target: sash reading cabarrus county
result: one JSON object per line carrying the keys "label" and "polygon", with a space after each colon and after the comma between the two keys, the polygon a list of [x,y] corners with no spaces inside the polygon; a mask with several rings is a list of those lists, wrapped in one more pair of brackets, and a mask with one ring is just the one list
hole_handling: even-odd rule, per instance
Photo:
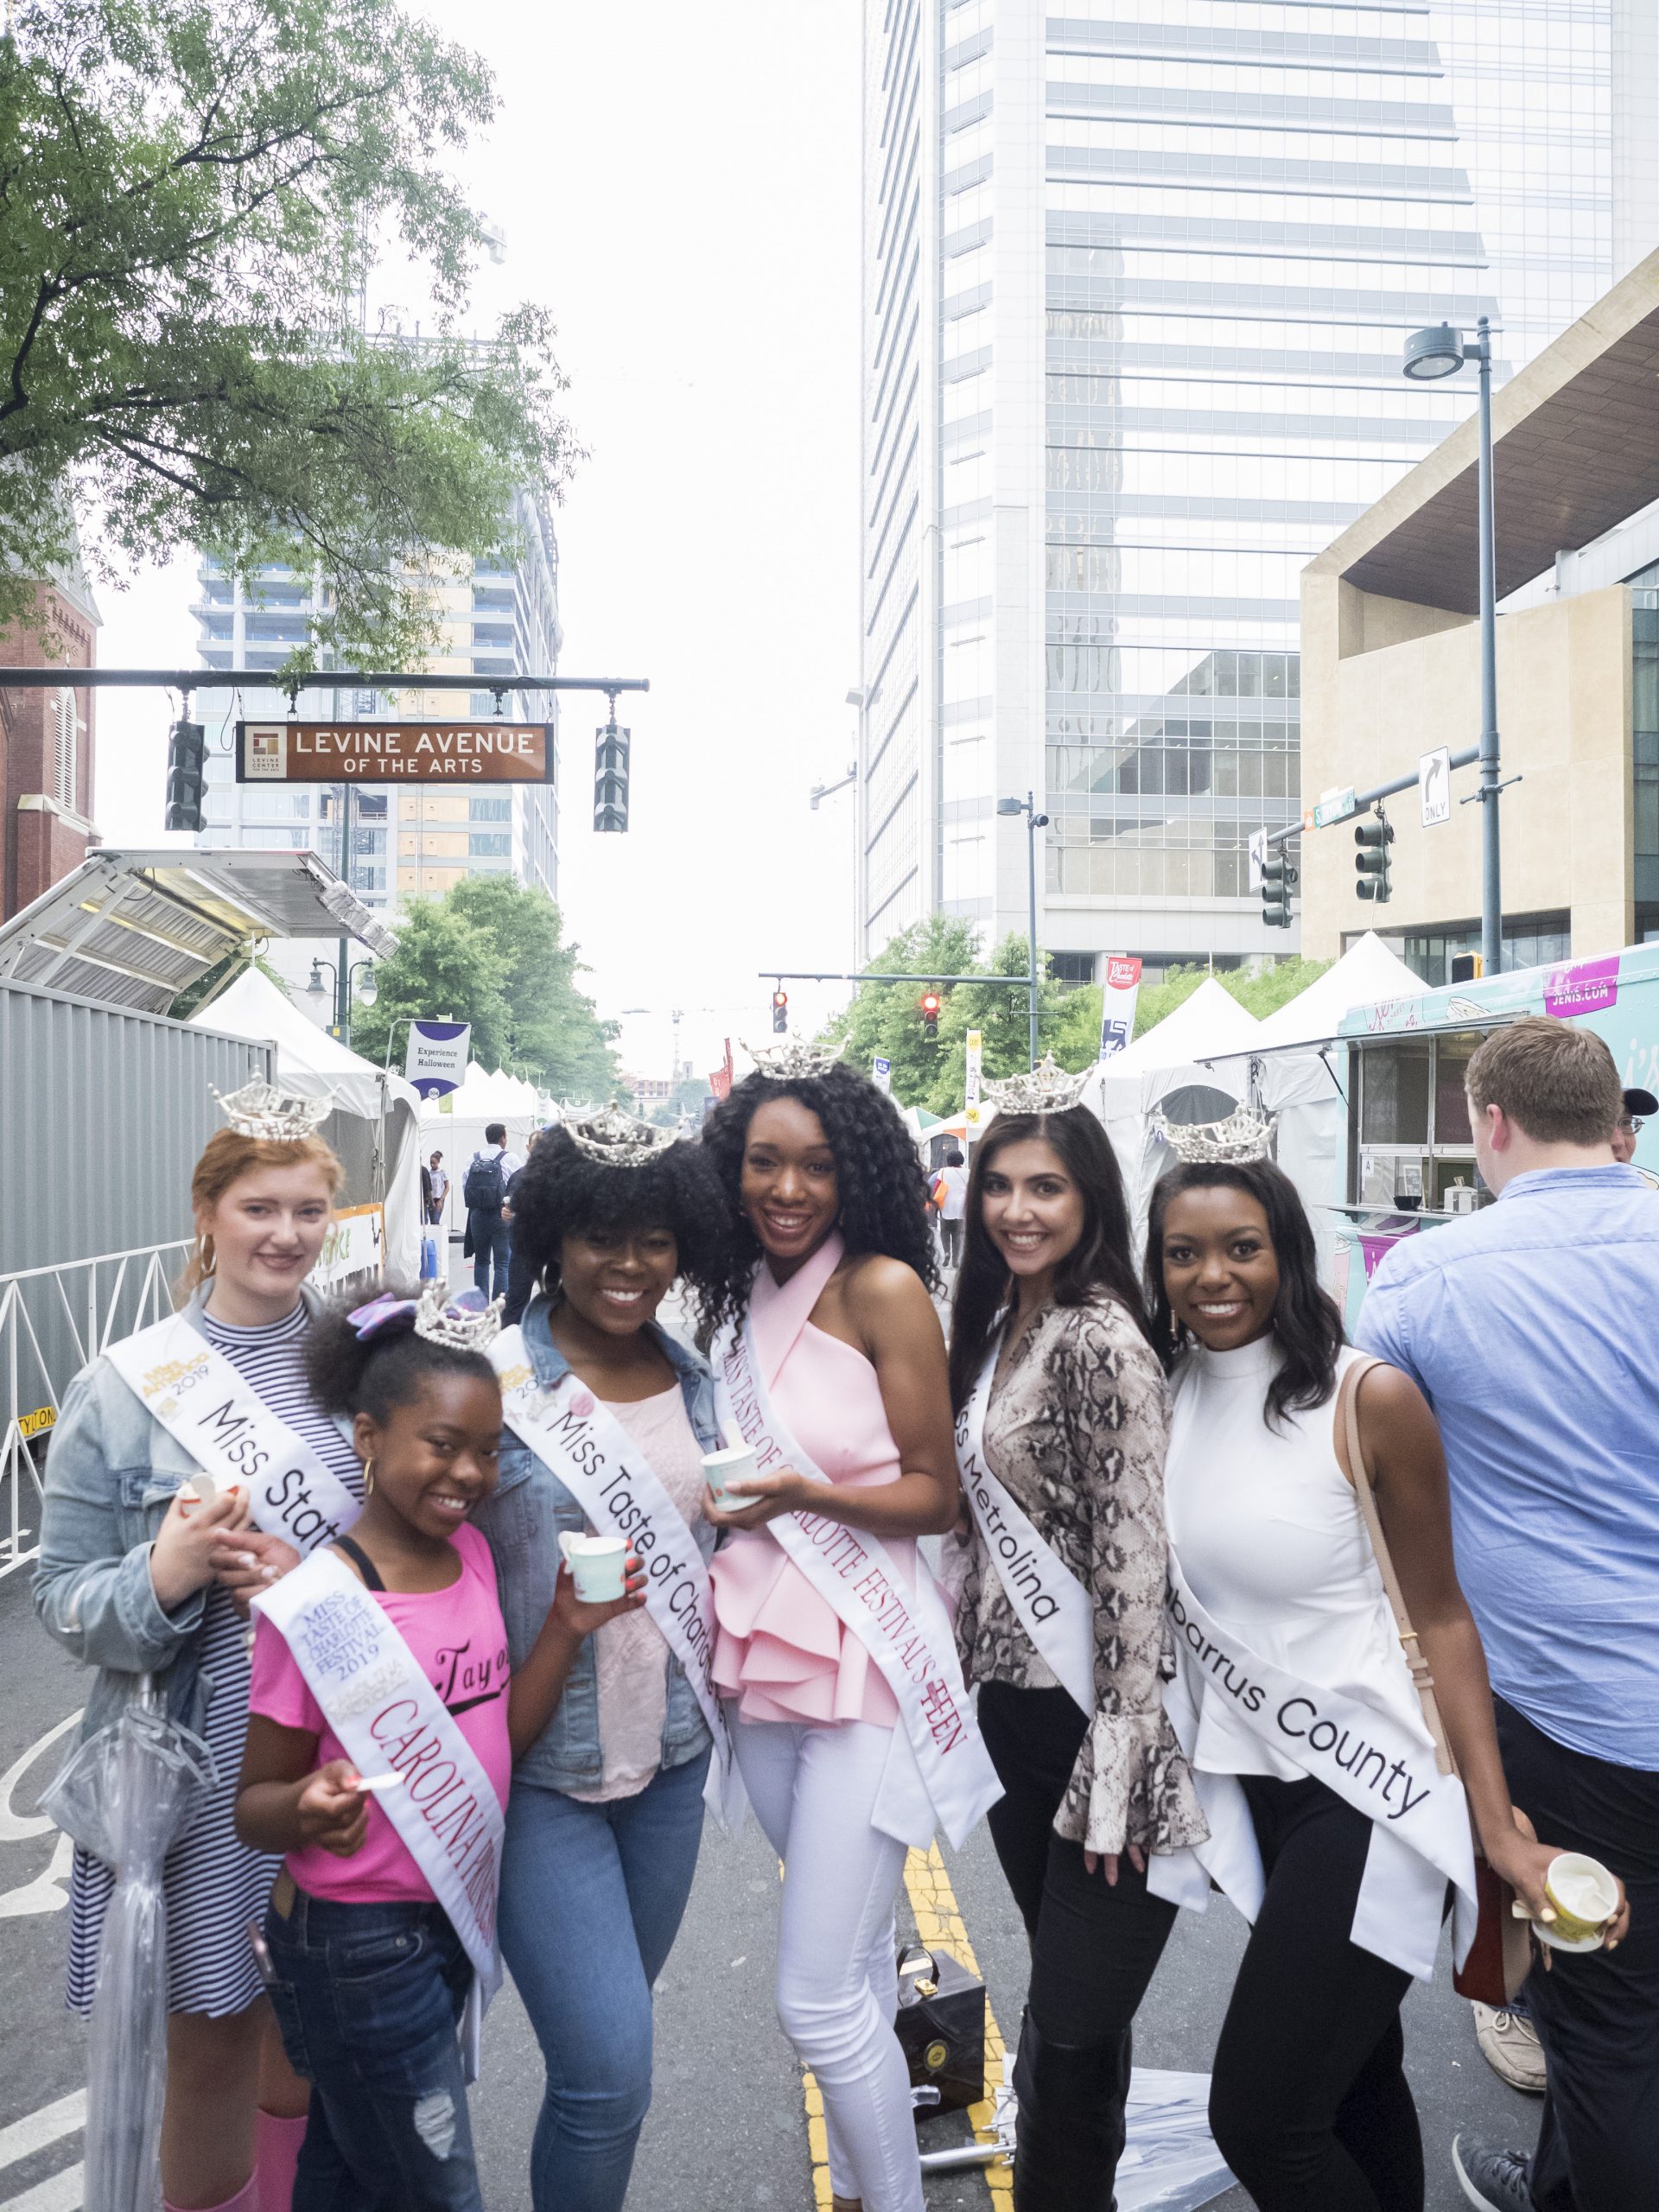
{"label": "sash reading cabarrus county", "polygon": [[475,724],[372,722],[352,724],[290,721],[237,724],[237,778],[239,782],[337,782],[359,777],[370,781],[405,780],[422,783],[474,779],[514,783],[549,781],[554,749],[549,724],[502,721]]}

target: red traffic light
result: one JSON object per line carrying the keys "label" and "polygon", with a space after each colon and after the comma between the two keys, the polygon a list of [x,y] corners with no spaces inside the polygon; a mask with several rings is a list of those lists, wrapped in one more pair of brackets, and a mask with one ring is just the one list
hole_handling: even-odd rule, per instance
{"label": "red traffic light", "polygon": [[931,1020],[938,1018],[941,1007],[941,1001],[938,992],[929,991],[924,995],[920,1001],[920,1009],[925,1018]]}
{"label": "red traffic light", "polygon": [[786,1007],[788,1001],[787,994],[780,988],[774,991],[772,1001],[773,1007],[781,1009]]}

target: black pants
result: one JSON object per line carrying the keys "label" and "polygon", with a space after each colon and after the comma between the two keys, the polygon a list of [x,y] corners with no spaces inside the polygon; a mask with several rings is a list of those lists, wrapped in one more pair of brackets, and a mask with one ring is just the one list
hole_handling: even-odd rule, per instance
{"label": "black pants", "polygon": [[1085,1870],[1082,1847],[1057,1836],[1052,1828],[1088,1723],[1067,1693],[1060,1688],[1028,1690],[988,1681],[979,1688],[979,1719],[987,1749],[1007,1794],[988,1815],[993,1842],[1031,1941],[1033,1959],[1028,2000],[1031,2017],[1045,2037],[1059,2046],[1090,2046],[1128,2031],[1156,1967],[1175,1918],[1176,1907],[1152,1896],[1125,1853],[1115,1885]]}
{"label": "black pants", "polygon": [[1499,1744],[1513,1801],[1531,1818],[1541,1840],[1597,1857],[1624,1881],[1631,1903],[1631,1930],[1613,1954],[1552,1955],[1549,1972],[1535,1967],[1525,1986],[1529,2010],[1544,2050],[1548,2082],[1530,2183],[1537,2212],[1651,2212],[1659,2201],[1659,1773],[1618,1766],[1560,1745],[1502,1700],[1496,1701]]}
{"label": "black pants", "polygon": [[1241,1777],[1267,1876],[1265,1897],[1244,1955],[1215,2055],[1209,2117],[1219,2149],[1262,2212],[1424,2212],[1424,2162],[1417,2117],[1405,2075],[1400,2009],[1411,1976],[1351,1942],[1350,1933],[1372,1824],[1316,1780]]}
{"label": "black pants", "polygon": [[474,1266],[474,1287],[486,1298],[506,1296],[512,1254],[510,1226],[496,1214],[475,1210],[469,1217]]}

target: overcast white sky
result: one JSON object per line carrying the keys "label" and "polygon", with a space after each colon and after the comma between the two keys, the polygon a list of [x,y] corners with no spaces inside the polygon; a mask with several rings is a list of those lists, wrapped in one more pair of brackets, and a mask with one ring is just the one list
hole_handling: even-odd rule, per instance
{"label": "overcast white sky", "polygon": [[[859,18],[854,0],[734,0],[690,9],[680,0],[429,0],[424,11],[486,53],[505,99],[497,127],[467,163],[475,203],[506,226],[507,261],[480,275],[480,309],[536,298],[556,315],[571,418],[588,453],[558,515],[564,672],[648,675],[651,695],[625,704],[633,731],[632,830],[623,838],[590,830],[593,708],[576,696],[563,707],[562,902],[602,1013],[659,1009],[624,1024],[624,1058],[640,1073],[668,1072],[670,1007],[686,1009],[683,1048],[702,1070],[716,1064],[722,1034],[761,1035],[770,988],[759,967],[847,968],[852,950],[852,792],[808,810],[810,787],[840,777],[855,753],[855,717],[843,699],[857,679]],[[99,702],[98,823],[111,843],[159,837],[167,706],[161,695],[104,693]],[[100,594],[105,664],[187,667],[195,660],[190,563]],[[810,1027],[843,995],[836,988],[791,985],[792,1026]],[[412,302],[413,280],[388,267],[381,289]]]}

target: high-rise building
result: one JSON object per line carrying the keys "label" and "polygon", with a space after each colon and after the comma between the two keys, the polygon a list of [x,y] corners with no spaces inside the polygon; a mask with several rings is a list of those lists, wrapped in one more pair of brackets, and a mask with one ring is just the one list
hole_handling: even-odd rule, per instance
{"label": "high-rise building", "polygon": [[1401,378],[1402,338],[1421,324],[1492,316],[1503,378],[1582,312],[1659,236],[1659,29],[1651,0],[1071,0],[1054,16],[1028,0],[865,0],[860,918],[866,952],[929,911],[971,917],[991,939],[1027,927],[1027,829],[996,806],[1032,791],[1047,813],[1039,938],[1062,979],[1086,981],[1109,950],[1166,963],[1294,949],[1295,935],[1264,928],[1249,873],[1249,836],[1300,815],[1299,571],[1473,406],[1473,378],[1424,388]]}
{"label": "high-rise building", "polygon": [[[439,895],[467,875],[503,872],[556,895],[559,823],[556,785],[497,785],[480,792],[385,784],[264,787],[234,782],[233,722],[287,714],[286,695],[265,689],[238,695],[204,692],[195,703],[209,730],[205,841],[207,844],[315,849],[371,908],[395,909],[411,897]],[[473,675],[479,687],[470,693],[432,692],[405,699],[402,710],[446,719],[496,714],[492,677],[556,672],[562,637],[558,614],[556,537],[545,501],[524,493],[515,501],[512,518],[522,547],[512,566],[482,563],[435,583],[442,639],[429,672]],[[316,579],[285,567],[266,568],[246,593],[210,560],[199,568],[200,654],[205,666],[276,670],[304,639]],[[307,713],[364,719],[393,711],[385,695],[307,690],[300,703]],[[556,695],[501,696],[506,717],[557,722]]]}

